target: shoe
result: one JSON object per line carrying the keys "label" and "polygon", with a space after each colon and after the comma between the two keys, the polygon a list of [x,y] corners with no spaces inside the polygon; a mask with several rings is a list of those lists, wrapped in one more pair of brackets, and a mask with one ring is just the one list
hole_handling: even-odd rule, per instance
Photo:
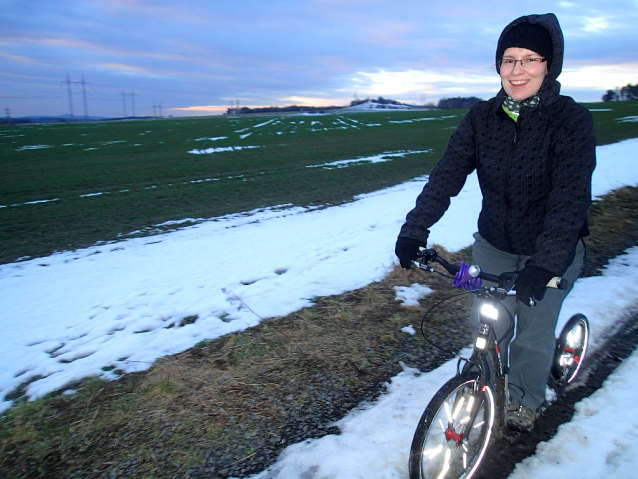
{"label": "shoe", "polygon": [[509,428],[515,431],[527,433],[531,432],[534,426],[535,421],[538,416],[537,410],[513,404],[509,404],[507,412],[507,424]]}

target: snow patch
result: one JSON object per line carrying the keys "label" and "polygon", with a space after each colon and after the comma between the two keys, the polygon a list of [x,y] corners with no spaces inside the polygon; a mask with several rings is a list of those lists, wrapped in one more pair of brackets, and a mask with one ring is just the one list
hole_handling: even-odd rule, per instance
{"label": "snow patch", "polygon": [[416,307],[420,306],[419,300],[433,293],[434,291],[425,285],[422,285],[414,282],[411,286],[395,286],[394,289],[396,293],[395,298],[396,301],[401,302],[401,305],[405,307]]}

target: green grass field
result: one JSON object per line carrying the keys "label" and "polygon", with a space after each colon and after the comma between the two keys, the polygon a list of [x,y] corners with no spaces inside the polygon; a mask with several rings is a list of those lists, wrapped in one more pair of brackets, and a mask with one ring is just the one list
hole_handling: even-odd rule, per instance
{"label": "green grass field", "polygon": [[[441,111],[388,111],[340,114],[156,120],[40,125],[6,126],[0,129],[0,263],[88,246],[99,241],[110,241],[158,230],[155,225],[174,220],[207,218],[281,204],[326,205],[350,201],[354,195],[372,191],[428,173],[439,158],[450,134],[466,110]],[[638,114],[638,102],[586,104],[593,112],[598,142],[604,144],[638,136],[638,122],[618,121]],[[362,161],[330,166],[325,163],[358,159]]]}

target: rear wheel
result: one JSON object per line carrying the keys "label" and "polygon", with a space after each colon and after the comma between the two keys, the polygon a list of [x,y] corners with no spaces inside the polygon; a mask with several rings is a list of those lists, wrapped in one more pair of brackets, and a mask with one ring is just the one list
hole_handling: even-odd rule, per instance
{"label": "rear wheel", "polygon": [[486,451],[494,427],[495,409],[494,394],[489,385],[479,389],[476,376],[470,373],[456,376],[448,381],[435,395],[425,410],[416,429],[411,448],[409,462],[410,479],[469,478],[475,473]]}
{"label": "rear wheel", "polygon": [[560,387],[565,387],[575,379],[586,355],[589,336],[589,324],[587,318],[581,314],[573,315],[563,328],[561,333],[557,341],[557,348],[552,369],[552,375],[556,383]]}

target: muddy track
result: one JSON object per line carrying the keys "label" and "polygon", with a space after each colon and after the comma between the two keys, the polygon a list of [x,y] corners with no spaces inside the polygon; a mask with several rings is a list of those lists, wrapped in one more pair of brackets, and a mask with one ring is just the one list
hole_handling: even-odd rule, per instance
{"label": "muddy track", "polygon": [[585,359],[579,378],[567,389],[562,397],[555,403],[538,419],[534,430],[531,434],[509,433],[491,444],[485,459],[475,477],[479,479],[496,479],[508,477],[513,471],[517,463],[534,454],[538,444],[551,439],[556,433],[559,426],[571,420],[575,410],[575,404],[595,392],[616,369],[638,346],[638,312],[633,312],[618,327],[615,333],[610,337]]}

